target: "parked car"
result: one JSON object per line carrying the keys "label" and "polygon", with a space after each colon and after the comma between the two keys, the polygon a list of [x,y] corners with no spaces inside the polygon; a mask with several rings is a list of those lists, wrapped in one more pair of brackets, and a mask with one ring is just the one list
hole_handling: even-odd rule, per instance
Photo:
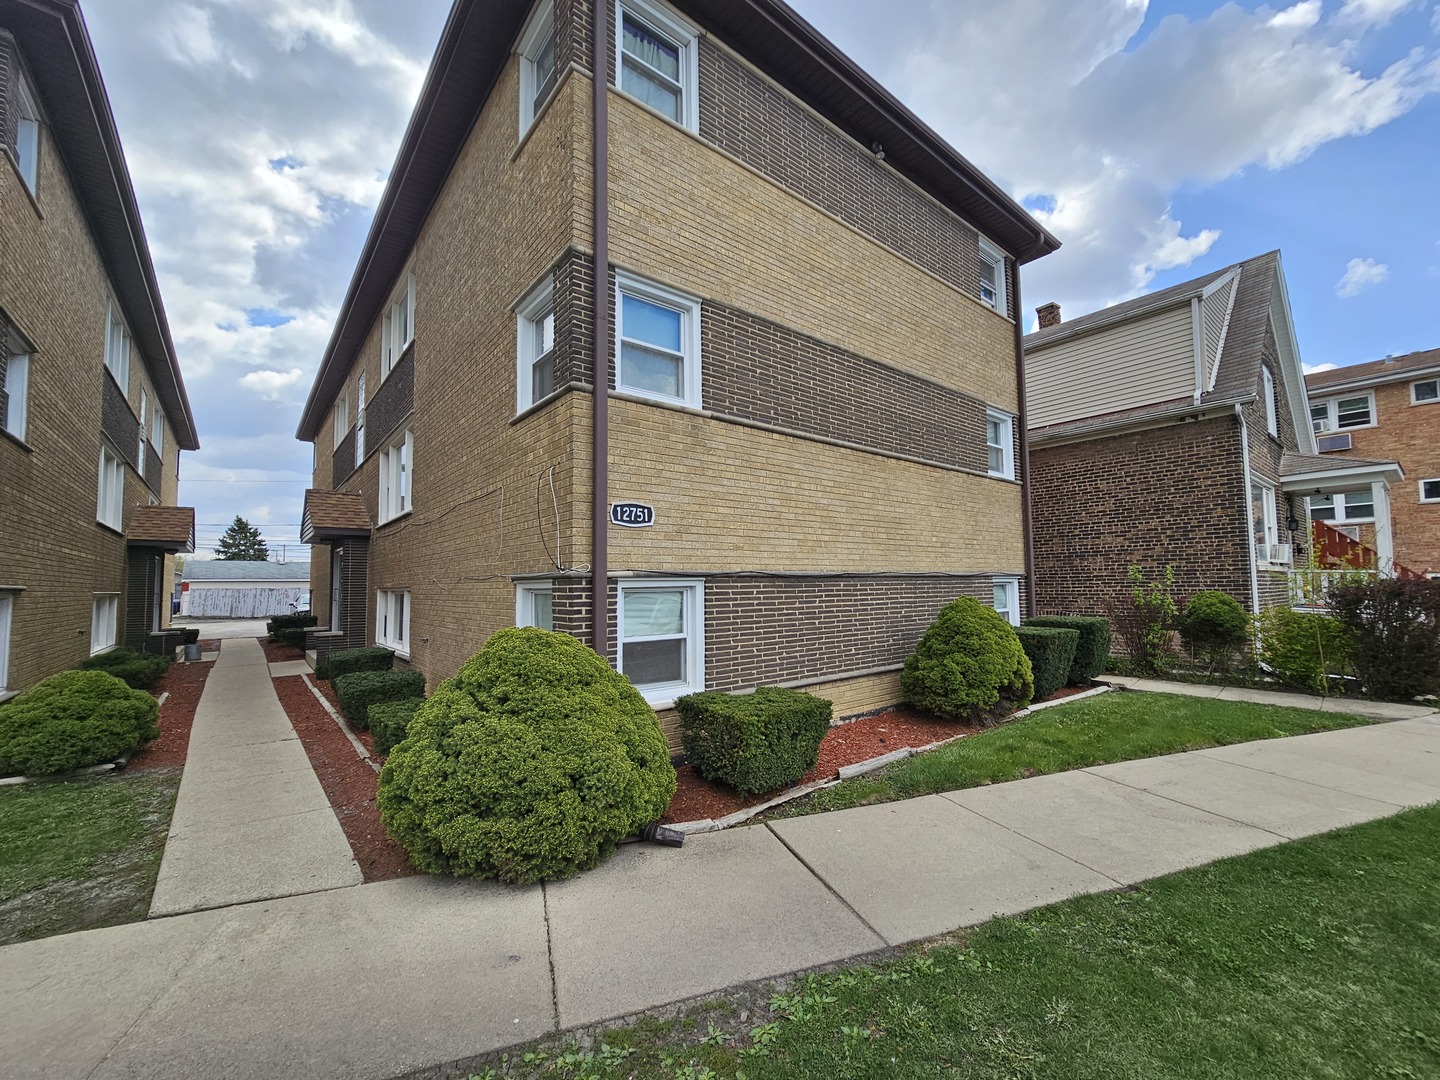
{"label": "parked car", "polygon": [[306,591],[296,600],[291,602],[291,608],[292,614],[301,615],[306,615],[310,614],[311,604],[311,591]]}

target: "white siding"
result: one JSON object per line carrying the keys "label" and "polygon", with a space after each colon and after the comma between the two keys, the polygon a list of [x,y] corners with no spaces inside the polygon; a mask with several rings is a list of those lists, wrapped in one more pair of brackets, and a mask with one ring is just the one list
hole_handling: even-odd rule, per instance
{"label": "white siding", "polygon": [[1163,311],[1079,336],[1027,355],[1026,364],[1029,427],[1036,428],[1193,396],[1195,379],[1194,342],[1190,302]]}
{"label": "white siding", "polygon": [[1221,351],[1228,330],[1238,286],[1239,278],[1237,274],[1228,284],[1218,290],[1202,302],[1202,316],[1204,335],[1205,361],[1205,389],[1212,389],[1217,374]]}

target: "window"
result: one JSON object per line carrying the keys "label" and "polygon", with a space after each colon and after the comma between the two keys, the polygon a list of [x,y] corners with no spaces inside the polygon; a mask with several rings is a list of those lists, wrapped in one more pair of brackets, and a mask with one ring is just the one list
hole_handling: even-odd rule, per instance
{"label": "window", "polygon": [[1005,259],[1004,253],[982,237],[979,246],[980,299],[988,306],[1002,314],[1007,314]]}
{"label": "window", "polygon": [[30,356],[22,353],[9,355],[3,371],[0,375],[0,390],[4,390],[5,404],[4,411],[0,415],[0,427],[19,440],[24,441],[26,434]]}
{"label": "window", "polygon": [[1422,404],[1440,401],[1440,379],[1431,379],[1426,381],[1416,382],[1411,385],[1412,397],[1412,404]]}
{"label": "window", "polygon": [[410,512],[412,508],[412,492],[413,434],[407,431],[381,453],[379,473],[380,477],[379,516],[382,523]]}
{"label": "window", "polygon": [[1375,509],[1373,490],[1367,488],[1333,495],[1312,496],[1309,500],[1311,521],[1325,521],[1335,523],[1365,521],[1374,521]]}
{"label": "window", "polygon": [[356,396],[355,449],[355,464],[357,468],[363,463],[365,456],[365,409],[366,405],[365,386],[365,374],[361,372],[357,384]]}
{"label": "window", "polygon": [[164,429],[163,414],[159,408],[152,408],[150,439],[153,449],[158,458],[163,461]]}
{"label": "window", "polygon": [[138,427],[136,468],[143,477],[145,468],[145,460],[148,413],[148,399],[146,391],[142,387],[140,398],[139,423]]}
{"label": "window", "polygon": [[1004,616],[1011,625],[1017,627],[1021,624],[1019,600],[1019,584],[1017,579],[996,579],[993,583],[993,605],[996,612]]}
{"label": "window", "polygon": [[557,38],[553,3],[544,3],[531,16],[531,21],[521,36],[518,51],[521,57],[520,84],[520,134],[524,135],[541,112],[558,83],[561,73],[558,65]]}
{"label": "window", "polygon": [[523,411],[556,391],[555,353],[555,316],[553,300],[553,282],[549,278],[523,302],[517,311],[517,411]]}
{"label": "window", "polygon": [[1268,432],[1274,436],[1278,436],[1278,429],[1276,395],[1276,389],[1273,374],[1267,366],[1262,366],[1262,380],[1267,427]]}
{"label": "window", "polygon": [[398,654],[408,657],[410,636],[410,593],[406,591],[379,591],[377,605],[376,644],[393,650]]}
{"label": "window", "polygon": [[17,93],[17,119],[12,149],[19,172],[29,191],[33,194],[37,191],[40,119],[33,94],[24,75],[17,73],[16,81]]}
{"label": "window", "polygon": [[553,609],[553,585],[526,585],[517,587],[516,625],[537,627],[546,630],[554,630]]}
{"label": "window", "polygon": [[641,0],[621,0],[617,7],[618,49],[617,64],[619,89],[692,131],[698,130],[696,29],[682,19],[657,5]]}
{"label": "window", "polygon": [[1426,479],[1419,482],[1421,502],[1427,503],[1440,502],[1440,479]]}
{"label": "window", "polygon": [[700,407],[700,304],[696,299],[624,274],[617,276],[617,388],[642,396]]}
{"label": "window", "polygon": [[1312,425],[1317,433],[1328,431],[1374,426],[1374,409],[1371,395],[1367,392],[1356,396],[1331,399],[1311,404]]}
{"label": "window", "polygon": [[97,520],[102,524],[117,531],[123,531],[124,483],[125,477],[122,460],[103,445],[100,452],[97,509]]}
{"label": "window", "polygon": [[350,406],[349,391],[343,391],[337,400],[334,408],[333,441],[334,448],[338,449],[350,430],[349,410]]}
{"label": "window", "polygon": [[382,382],[400,361],[414,337],[415,274],[407,272],[402,278],[400,287],[393,298],[383,320],[381,376]]}
{"label": "window", "polygon": [[636,580],[619,583],[618,669],[624,673],[652,706],[665,706],[684,695],[704,689],[703,583],[698,581]]}
{"label": "window", "polygon": [[0,694],[4,694],[9,688],[9,674],[8,670],[11,632],[14,598],[12,593],[0,591]]}
{"label": "window", "polygon": [[993,410],[987,410],[987,428],[988,468],[991,476],[1014,479],[1015,475],[1014,462],[1014,419],[1010,415]]}
{"label": "window", "polygon": [[117,642],[118,594],[95,594],[92,612],[92,624],[90,653],[94,655],[114,648]]}
{"label": "window", "polygon": [[131,349],[131,336],[112,300],[107,311],[106,345],[104,363],[122,390],[128,392],[128,377]]}
{"label": "window", "polygon": [[1273,550],[1279,543],[1276,493],[1274,488],[1255,480],[1252,484],[1252,530],[1257,562],[1272,563]]}

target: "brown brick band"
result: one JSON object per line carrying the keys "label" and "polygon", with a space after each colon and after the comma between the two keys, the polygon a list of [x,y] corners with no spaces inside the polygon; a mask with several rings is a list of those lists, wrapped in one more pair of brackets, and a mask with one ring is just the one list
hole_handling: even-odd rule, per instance
{"label": "brown brick band", "polygon": [[366,412],[367,436],[367,451],[382,448],[414,409],[415,346],[413,342],[381,384],[368,406]]}

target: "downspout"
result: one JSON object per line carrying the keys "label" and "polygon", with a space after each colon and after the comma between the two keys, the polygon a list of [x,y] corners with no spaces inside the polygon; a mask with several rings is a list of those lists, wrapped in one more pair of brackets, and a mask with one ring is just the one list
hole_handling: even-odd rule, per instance
{"label": "downspout", "polygon": [[1020,453],[1020,470],[1022,509],[1022,526],[1026,581],[1025,617],[1034,618],[1037,612],[1036,596],[1037,592],[1032,508],[1031,503],[1031,483],[1025,372],[1024,367],[1023,331],[1021,320],[1023,310],[1019,266],[1017,261],[1014,265],[1014,299],[1016,315],[1014,326],[1016,355],[1017,399]]}
{"label": "downspout", "polygon": [[1239,420],[1242,455],[1242,467],[1244,472],[1245,517],[1247,537],[1245,546],[1248,554],[1248,559],[1252,614],[1259,616],[1261,612],[1256,553],[1253,535],[1253,517],[1254,495],[1250,452],[1248,442],[1248,425],[1243,412],[1243,405],[1237,404],[1234,409]]}
{"label": "downspout", "polygon": [[593,214],[594,222],[593,293],[594,325],[592,451],[592,640],[595,651],[605,658],[609,651],[608,610],[608,390],[610,378],[611,320],[609,289],[608,138],[608,70],[610,46],[607,13],[603,4],[592,5],[593,36],[592,75],[593,93]]}

